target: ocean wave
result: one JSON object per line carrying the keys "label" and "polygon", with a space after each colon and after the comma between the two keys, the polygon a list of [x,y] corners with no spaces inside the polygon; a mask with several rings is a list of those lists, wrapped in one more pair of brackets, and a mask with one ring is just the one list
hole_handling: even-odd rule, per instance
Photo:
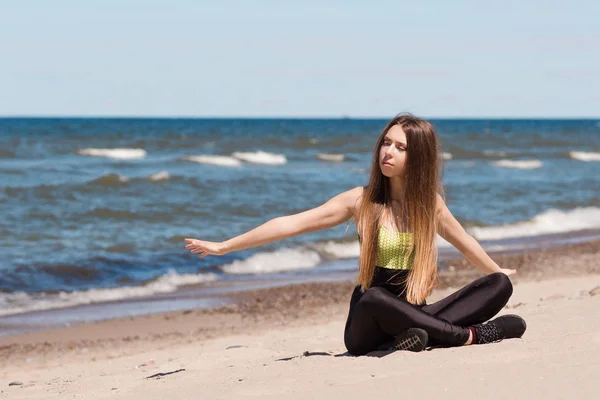
{"label": "ocean wave", "polygon": [[287,158],[282,154],[277,154],[269,153],[261,151],[255,152],[236,152],[232,153],[232,156],[237,159],[248,162],[257,164],[282,165],[287,163]]}
{"label": "ocean wave", "polygon": [[263,252],[255,254],[248,258],[243,260],[237,260],[230,264],[220,266],[219,269],[228,274],[258,274],[289,271],[296,270],[311,269],[318,265],[321,261],[321,256],[315,251],[303,248],[284,248],[271,252]]}
{"label": "ocean wave", "polygon": [[475,227],[469,228],[466,230],[478,240],[491,240],[535,236],[547,234],[552,234],[600,228],[600,209],[595,207],[588,207],[584,208],[578,208],[568,211],[564,211],[552,209],[538,215],[528,221],[523,221],[518,223],[500,226],[482,227]]}
{"label": "ocean wave", "polygon": [[86,190],[86,186],[90,186],[119,187],[129,183],[136,182],[152,181],[155,182],[168,180],[173,177],[166,171],[161,171],[157,173],[146,176],[148,177],[131,178],[121,174],[115,173],[109,173],[79,185],[77,190],[84,191]]}
{"label": "ocean wave", "polygon": [[132,211],[125,209],[118,209],[103,207],[96,207],[78,215],[73,218],[80,218],[101,220],[145,222],[156,223],[172,223],[176,218],[178,214],[184,212],[190,218],[206,216],[206,212],[202,210],[190,210],[182,206],[174,206],[161,210],[148,210],[132,209]]}
{"label": "ocean wave", "polygon": [[435,246],[438,248],[448,248],[453,246],[439,235],[437,235],[435,241]]}
{"label": "ocean wave", "polygon": [[504,157],[509,153],[502,151],[486,150],[482,152],[484,155],[494,157]]}
{"label": "ocean wave", "polygon": [[317,155],[318,159],[323,161],[334,162],[340,162],[344,161],[345,157],[343,154],[329,154],[321,153]]}
{"label": "ocean wave", "polygon": [[148,176],[148,179],[151,181],[164,181],[169,179],[170,177],[169,173],[166,171],[161,171],[159,172]]}
{"label": "ocean wave", "polygon": [[233,167],[238,167],[242,165],[241,161],[233,157],[227,156],[219,156],[201,155],[196,156],[190,156],[182,157],[181,160],[194,162],[204,164]]}
{"label": "ocean wave", "polygon": [[568,153],[570,158],[582,161],[590,162],[591,161],[600,161],[600,153],[596,152],[588,152],[572,151]]}
{"label": "ocean wave", "polygon": [[445,160],[491,160],[495,161],[501,159],[508,159],[513,160],[521,158],[531,158],[538,157],[534,151],[521,150],[517,151],[515,150],[507,151],[487,149],[488,150],[479,150],[475,149],[471,150],[463,148],[459,148],[455,144],[451,152],[446,152],[442,153]]}
{"label": "ocean wave", "polygon": [[15,152],[11,151],[12,150],[2,149],[0,147],[0,158],[12,158],[16,157],[16,156]]}
{"label": "ocean wave", "polygon": [[0,294],[0,316],[3,316],[27,312],[70,307],[79,305],[108,302],[140,297],[144,297],[162,293],[170,293],[183,286],[213,281],[217,280],[217,275],[212,273],[190,274],[178,274],[172,270],[168,273],[142,286],[128,286],[106,289],[91,289],[82,291],[66,292],[61,292],[57,294],[17,292]]}
{"label": "ocean wave", "polygon": [[99,185],[108,187],[113,186],[119,186],[129,181],[128,177],[119,174],[113,173],[103,175],[100,177],[87,182],[87,184],[94,185]]}
{"label": "ocean wave", "polygon": [[76,153],[80,155],[100,157],[106,157],[108,158],[124,160],[141,159],[146,157],[147,153],[144,149],[134,148],[120,148],[108,149],[88,148],[86,149],[77,150]]}
{"label": "ocean wave", "polygon": [[[358,258],[360,255],[360,244],[357,239],[356,241],[346,242],[329,241],[317,243],[311,246],[316,250],[323,255],[324,258],[333,259],[337,259]],[[438,235],[435,243],[436,247],[441,248],[451,247],[451,244]]]}
{"label": "ocean wave", "polygon": [[97,218],[103,220],[111,219],[118,220],[135,220],[139,218],[137,214],[133,212],[126,210],[119,210],[101,207],[97,207],[86,213],[85,215],[89,217]]}
{"label": "ocean wave", "polygon": [[543,163],[539,160],[501,160],[491,163],[496,166],[505,168],[526,169],[536,169],[542,167]]}
{"label": "ocean wave", "polygon": [[[358,240],[353,241],[341,240],[343,241],[328,240],[330,241],[317,242],[301,248],[287,248],[278,250],[271,252],[259,253],[245,260],[236,261],[231,264],[219,267],[223,272],[234,274],[256,274],[272,272],[278,272],[313,268],[319,264],[325,259],[330,260],[337,260],[355,258],[360,257],[360,244]],[[435,239],[437,248],[450,247],[452,245],[439,236]]]}
{"label": "ocean wave", "polygon": [[327,241],[323,242],[317,243],[312,247],[328,258],[332,259],[336,259],[355,258],[359,257],[360,251],[360,245],[358,241],[346,242]]}

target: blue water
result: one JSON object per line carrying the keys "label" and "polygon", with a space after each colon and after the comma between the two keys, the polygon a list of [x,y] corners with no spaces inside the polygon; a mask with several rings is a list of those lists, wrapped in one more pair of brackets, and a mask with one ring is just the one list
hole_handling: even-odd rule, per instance
{"label": "blue water", "polygon": [[[0,304],[7,313],[47,307],[42,302],[54,301],[54,307],[168,292],[184,284],[233,279],[262,279],[269,273],[317,272],[356,255],[351,249],[357,233],[345,225],[218,257],[196,258],[183,249],[185,236],[218,242],[244,232],[276,216],[299,212],[317,206],[338,193],[366,183],[374,140],[388,121],[343,119],[82,119],[0,119]],[[522,237],[600,229],[600,123],[596,120],[433,120],[447,156],[443,172],[448,206],[461,223],[481,240],[513,240]],[[143,149],[146,154],[134,159],[118,159],[113,152],[100,156],[85,155],[85,149]],[[226,156],[225,162],[240,164],[232,166],[189,161],[186,156]],[[343,162],[323,161],[318,154],[344,155]],[[247,162],[243,155],[232,156],[235,152],[254,153],[255,162]],[[65,293],[85,294],[86,300],[69,298]],[[333,251],[336,243],[347,247]],[[494,164],[502,159],[510,165]],[[526,160],[529,164],[509,164]],[[126,293],[118,288],[134,289]]]}

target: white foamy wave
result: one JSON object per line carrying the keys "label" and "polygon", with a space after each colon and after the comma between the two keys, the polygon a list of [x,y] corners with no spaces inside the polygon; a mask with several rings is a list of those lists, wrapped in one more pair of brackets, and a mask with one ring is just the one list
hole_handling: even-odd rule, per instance
{"label": "white foamy wave", "polygon": [[324,161],[335,162],[339,162],[344,161],[345,157],[343,154],[328,154],[322,153],[317,155],[317,158]]}
{"label": "white foamy wave", "polygon": [[315,249],[329,257],[336,259],[355,258],[359,257],[360,253],[360,245],[358,241],[350,242],[340,242],[328,241],[326,242],[318,243],[314,245]]}
{"label": "white foamy wave", "polygon": [[[340,242],[328,241],[314,245],[314,248],[326,256],[335,259],[358,258],[360,255],[360,244],[358,241],[350,242]],[[451,244],[438,235],[435,243],[438,248],[452,247]]]}
{"label": "white foamy wave", "polygon": [[107,302],[140,297],[150,296],[156,294],[173,292],[180,286],[209,282],[217,279],[217,275],[212,273],[200,274],[186,274],[180,275],[173,271],[169,271],[169,273],[143,286],[129,286],[107,289],[91,289],[83,291],[67,292],[61,292],[57,294],[34,294],[22,292],[9,293],[0,295],[0,316],[10,315],[27,312],[70,307],[78,305]]}
{"label": "white foamy wave", "polygon": [[[329,241],[318,243],[313,246],[315,249],[329,258],[335,259],[358,258],[360,255],[360,244],[358,241],[348,242],[340,242]],[[438,235],[435,244],[438,248],[452,247],[451,244]]]}
{"label": "white foamy wave", "polygon": [[588,152],[584,152],[572,151],[568,153],[570,157],[577,160],[589,162],[592,161],[600,161],[600,153]]}
{"label": "white foamy wave", "polygon": [[490,156],[497,156],[502,157],[507,155],[507,152],[501,151],[485,150],[487,151],[483,151],[484,154]]}
{"label": "white foamy wave", "polygon": [[466,230],[478,240],[495,240],[509,238],[536,236],[546,234],[552,234],[591,229],[600,229],[600,208],[588,207],[586,208],[578,208],[568,211],[563,211],[552,209],[538,215],[531,220],[503,226],[483,227],[477,227],[469,228]]}
{"label": "white foamy wave", "polygon": [[224,272],[231,274],[257,274],[307,269],[311,269],[320,263],[321,258],[317,252],[311,250],[299,248],[295,249],[285,248],[271,252],[258,253],[244,260],[237,260],[230,264],[224,265],[219,268]]}
{"label": "white foamy wave", "polygon": [[236,152],[232,153],[232,156],[240,160],[246,161],[252,163],[260,164],[279,165],[286,164],[288,159],[284,156],[286,155],[269,153],[261,151],[255,152]]}
{"label": "white foamy wave", "polygon": [[149,180],[154,181],[159,181],[168,180],[170,176],[168,172],[166,171],[160,171],[159,173],[153,174],[148,177]]}
{"label": "white foamy wave", "polygon": [[450,160],[454,157],[453,156],[451,153],[445,152],[443,154],[443,159],[446,160]]}
{"label": "white foamy wave", "polygon": [[121,159],[125,160],[136,159],[141,159],[146,157],[147,153],[144,149],[132,148],[122,148],[106,149],[91,148],[78,150],[75,152],[80,155],[100,157],[105,157],[115,159]]}
{"label": "white foamy wave", "polygon": [[500,167],[520,169],[536,169],[542,167],[542,162],[538,160],[502,160],[491,163]]}
{"label": "white foamy wave", "polygon": [[222,166],[238,167],[242,165],[241,161],[233,157],[227,156],[216,156],[201,155],[197,156],[190,156],[182,157],[181,160],[194,162],[204,164],[208,164]]}
{"label": "white foamy wave", "polygon": [[435,246],[438,248],[445,248],[452,247],[452,245],[439,235],[437,235],[436,238],[435,242]]}

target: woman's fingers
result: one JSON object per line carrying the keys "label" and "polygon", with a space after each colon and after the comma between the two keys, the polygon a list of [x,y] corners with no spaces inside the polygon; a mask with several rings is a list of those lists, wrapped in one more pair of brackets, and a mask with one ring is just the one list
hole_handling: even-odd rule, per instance
{"label": "woman's fingers", "polygon": [[189,249],[193,248],[197,248],[201,246],[201,241],[200,241],[196,239],[186,238],[185,241],[189,243],[184,247]]}
{"label": "woman's fingers", "polygon": [[203,258],[208,255],[221,255],[222,253],[219,243],[204,241],[199,240],[191,238],[185,238],[184,240],[188,243],[184,248],[189,249],[192,254],[199,254],[199,258]]}

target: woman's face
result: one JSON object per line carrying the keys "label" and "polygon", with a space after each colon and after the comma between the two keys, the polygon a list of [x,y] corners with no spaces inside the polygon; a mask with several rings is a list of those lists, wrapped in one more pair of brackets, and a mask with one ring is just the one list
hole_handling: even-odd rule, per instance
{"label": "woman's face", "polygon": [[390,178],[404,175],[406,156],[407,143],[405,134],[400,125],[395,125],[389,129],[385,136],[379,151],[379,162],[383,175]]}

